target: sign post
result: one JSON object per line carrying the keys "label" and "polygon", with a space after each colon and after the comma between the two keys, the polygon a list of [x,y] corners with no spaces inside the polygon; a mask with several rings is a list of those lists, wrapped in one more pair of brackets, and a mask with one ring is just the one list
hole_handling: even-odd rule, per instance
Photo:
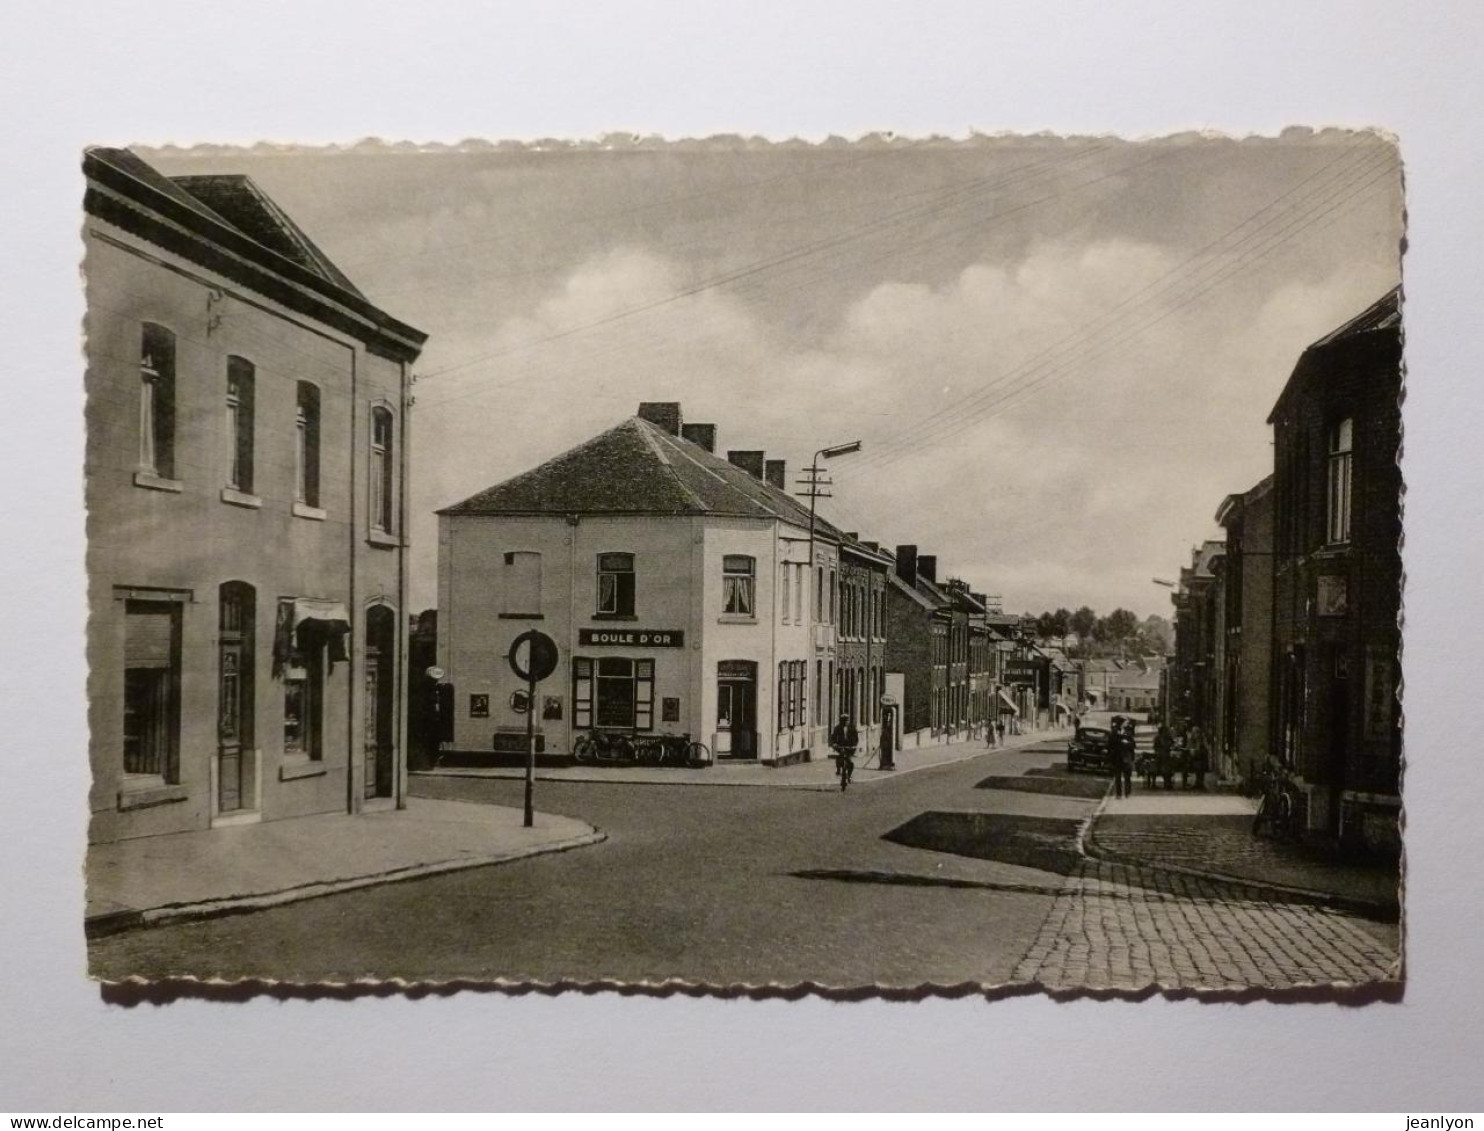
{"label": "sign post", "polygon": [[527,759],[524,795],[524,826],[529,828],[534,826],[535,734],[536,683],[547,678],[555,671],[558,661],[558,649],[552,638],[536,630],[529,630],[516,637],[507,656],[513,672],[527,683]]}

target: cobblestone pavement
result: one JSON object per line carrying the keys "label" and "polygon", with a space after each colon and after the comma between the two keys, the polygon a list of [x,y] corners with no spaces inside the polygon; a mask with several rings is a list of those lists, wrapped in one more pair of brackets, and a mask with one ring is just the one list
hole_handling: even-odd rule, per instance
{"label": "cobblestone pavement", "polygon": [[1038,983],[1052,989],[1189,989],[1290,988],[1315,984],[1360,983],[1399,978],[1398,949],[1348,915],[1308,903],[1278,902],[1250,887],[1148,867],[1088,860],[1070,875],[1031,948],[1015,971],[1014,981]]}
{"label": "cobblestone pavement", "polygon": [[1154,866],[1177,866],[1215,873],[1238,880],[1270,883],[1327,893],[1352,902],[1373,905],[1379,912],[1394,917],[1399,911],[1399,877],[1396,867],[1346,865],[1325,856],[1321,850],[1307,846],[1274,842],[1273,838],[1252,836],[1250,817],[1163,816],[1104,813],[1097,821],[1090,846],[1097,853],[1106,853]]}

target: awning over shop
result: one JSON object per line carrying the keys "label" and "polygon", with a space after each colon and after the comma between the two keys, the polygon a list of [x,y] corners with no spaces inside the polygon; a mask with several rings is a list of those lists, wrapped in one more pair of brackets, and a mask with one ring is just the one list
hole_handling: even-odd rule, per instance
{"label": "awning over shop", "polygon": [[349,641],[351,626],[347,609],[343,602],[317,598],[298,597],[280,602],[275,630],[273,657],[274,676],[279,676],[290,663],[294,652],[327,646],[330,666],[349,659]]}
{"label": "awning over shop", "polygon": [[999,710],[1001,714],[1010,713],[1018,716],[1020,712],[1018,707],[1008,695],[1002,689],[998,694],[1000,706]]}

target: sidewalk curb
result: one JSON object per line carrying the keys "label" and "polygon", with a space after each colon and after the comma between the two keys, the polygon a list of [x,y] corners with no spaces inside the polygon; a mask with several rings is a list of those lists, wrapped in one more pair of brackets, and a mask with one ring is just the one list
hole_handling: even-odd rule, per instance
{"label": "sidewalk curb", "polygon": [[[825,792],[839,792],[838,785],[827,782],[791,782],[704,780],[691,779],[668,781],[636,776],[628,778],[568,776],[557,777],[543,776],[538,769],[537,780],[547,784],[587,784],[633,786],[672,786],[714,788],[754,788]],[[989,754],[1011,753],[1040,742],[1057,740],[1061,735],[1045,737],[1038,734],[1032,741],[1013,746],[981,747],[960,758],[919,765],[900,765],[891,771],[871,770],[876,776],[869,778],[852,777],[852,786],[871,786],[918,772],[961,764]],[[519,781],[524,775],[518,770],[502,773],[489,773],[480,768],[450,768],[444,769],[411,771],[409,777],[432,779],[447,778],[498,781]],[[719,778],[729,771],[713,769]]]}
{"label": "sidewalk curb", "polygon": [[1154,862],[1129,854],[1106,849],[1098,845],[1094,825],[1106,808],[1108,798],[1106,794],[1078,837],[1078,852],[1090,860],[1159,870],[1248,888],[1260,892],[1269,892],[1284,896],[1300,898],[1307,902],[1369,919],[1387,922],[1400,922],[1400,907],[1272,881],[1260,880],[1181,865]]}
{"label": "sidewalk curb", "polygon": [[603,842],[609,837],[594,827],[589,833],[542,845],[509,851],[417,864],[368,875],[309,883],[270,892],[98,914],[84,919],[84,936],[91,940],[138,928],[192,920],[201,920],[266,909],[334,894],[458,871],[507,863],[536,856],[563,852]]}

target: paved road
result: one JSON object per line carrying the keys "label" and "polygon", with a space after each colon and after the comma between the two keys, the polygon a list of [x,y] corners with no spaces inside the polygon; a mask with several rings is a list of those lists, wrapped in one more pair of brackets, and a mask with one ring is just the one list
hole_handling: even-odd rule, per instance
{"label": "paved road", "polygon": [[[1395,957],[1395,930],[1304,904],[1270,903],[1248,891],[1164,873],[1084,861],[1074,850],[1076,830],[1095,805],[1086,780],[1024,773],[1057,760],[1059,742],[921,771],[847,794],[787,790],[543,782],[539,805],[599,825],[611,839],[594,848],[356,892],[238,917],[154,929],[97,940],[90,951],[97,976],[271,977],[298,981],[390,977],[424,980],[462,978],[531,981],[694,981],[717,985],[814,984],[831,987],[997,984],[1013,981],[1135,989],[1150,985],[1275,985],[1384,977]],[[475,801],[516,803],[520,783],[499,780],[421,779],[418,792]]]}
{"label": "paved road", "polygon": [[[997,983],[1007,979],[1032,943],[1060,891],[1062,877],[1019,865],[930,852],[883,841],[881,836],[929,809],[965,810],[1076,821],[1089,809],[1086,800],[974,789],[980,778],[1048,763],[1057,747],[995,753],[851,792],[542,783],[538,797],[541,808],[590,820],[610,836],[595,848],[341,895],[248,915],[142,931],[98,940],[91,948],[94,974],[113,979],[131,974],[326,979],[391,976],[419,979],[462,977],[554,981],[683,979],[727,984],[814,983],[831,986]],[[518,804],[518,782],[424,778],[419,793]],[[941,882],[910,885],[800,876],[800,871],[881,879],[883,873],[909,873]]]}

